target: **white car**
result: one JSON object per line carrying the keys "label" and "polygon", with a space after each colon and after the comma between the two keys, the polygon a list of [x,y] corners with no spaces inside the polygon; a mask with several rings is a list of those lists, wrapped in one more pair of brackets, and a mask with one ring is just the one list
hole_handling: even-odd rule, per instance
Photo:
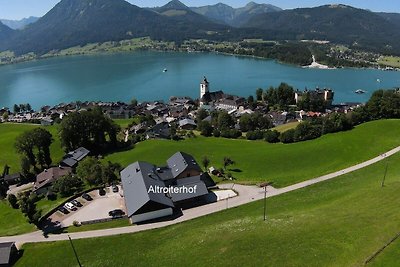
{"label": "white car", "polygon": [[65,208],[72,211],[76,211],[77,209],[75,205],[70,202],[67,202],[64,206]]}

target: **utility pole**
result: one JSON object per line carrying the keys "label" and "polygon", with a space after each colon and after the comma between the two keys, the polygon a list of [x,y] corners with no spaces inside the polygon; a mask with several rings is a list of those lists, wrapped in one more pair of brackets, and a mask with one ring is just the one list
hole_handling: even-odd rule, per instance
{"label": "utility pole", "polygon": [[387,173],[388,167],[388,162],[386,165],[384,174],[383,179],[381,185],[381,187],[384,187],[384,185]]}
{"label": "utility pole", "polygon": [[72,242],[72,240],[68,234],[68,237],[73,250],[75,256],[78,264],[80,266],[78,267],[82,267],[81,263],[80,262],[76,251],[74,246]]}
{"label": "utility pole", "polygon": [[267,186],[271,184],[267,182],[265,183],[259,184],[261,185],[259,186],[264,188],[264,216],[263,218],[265,222],[267,218],[266,211],[266,206],[267,190]]}

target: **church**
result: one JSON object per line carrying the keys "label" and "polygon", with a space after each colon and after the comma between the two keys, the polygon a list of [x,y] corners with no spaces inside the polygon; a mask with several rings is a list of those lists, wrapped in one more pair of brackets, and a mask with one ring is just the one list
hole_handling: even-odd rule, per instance
{"label": "church", "polygon": [[238,107],[245,104],[245,99],[237,96],[226,94],[221,90],[213,92],[210,92],[210,84],[206,77],[200,82],[200,107],[207,107],[221,109],[229,111],[238,109]]}

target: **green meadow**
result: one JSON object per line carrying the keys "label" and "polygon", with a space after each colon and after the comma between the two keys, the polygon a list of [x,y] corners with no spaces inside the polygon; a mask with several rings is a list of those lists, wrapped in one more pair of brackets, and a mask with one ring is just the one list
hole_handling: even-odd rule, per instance
{"label": "green meadow", "polygon": [[203,157],[207,156],[211,161],[210,165],[220,168],[223,164],[223,158],[228,155],[237,163],[229,167],[232,174],[240,183],[256,183],[262,181],[268,181],[273,182],[275,187],[281,187],[309,179],[348,167],[367,160],[400,145],[400,120],[381,120],[363,124],[350,131],[326,135],[315,140],[291,144],[272,144],[262,141],[233,140],[227,139],[198,137],[180,141],[158,140],[150,140],[137,144],[134,149],[109,155],[105,159],[114,162],[119,162],[122,166],[126,166],[136,161],[148,161],[155,164],[164,165],[167,159],[177,151],[183,151],[194,155],[200,165]]}
{"label": "green meadow", "polygon": [[[397,154],[376,164],[338,178],[285,194],[267,199],[267,221],[263,222],[263,201],[259,201],[167,227],[133,234],[90,239],[73,240],[81,262],[85,266],[244,266],[363,266],[366,259],[379,249],[399,231],[400,215],[399,211],[400,199],[398,193],[400,189],[400,155]],[[24,252],[23,256],[15,266],[77,266],[70,243],[62,242],[27,244],[23,246]],[[374,266],[395,266],[398,262],[398,241],[370,264]],[[381,188],[381,182],[386,165],[388,169],[385,186]]]}

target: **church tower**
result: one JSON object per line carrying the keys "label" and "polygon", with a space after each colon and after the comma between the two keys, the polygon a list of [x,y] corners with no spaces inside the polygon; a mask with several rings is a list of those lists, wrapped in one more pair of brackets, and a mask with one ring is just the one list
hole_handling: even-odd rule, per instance
{"label": "church tower", "polygon": [[204,78],[202,82],[200,84],[200,102],[201,100],[205,94],[209,92],[209,83],[206,77],[204,75]]}

